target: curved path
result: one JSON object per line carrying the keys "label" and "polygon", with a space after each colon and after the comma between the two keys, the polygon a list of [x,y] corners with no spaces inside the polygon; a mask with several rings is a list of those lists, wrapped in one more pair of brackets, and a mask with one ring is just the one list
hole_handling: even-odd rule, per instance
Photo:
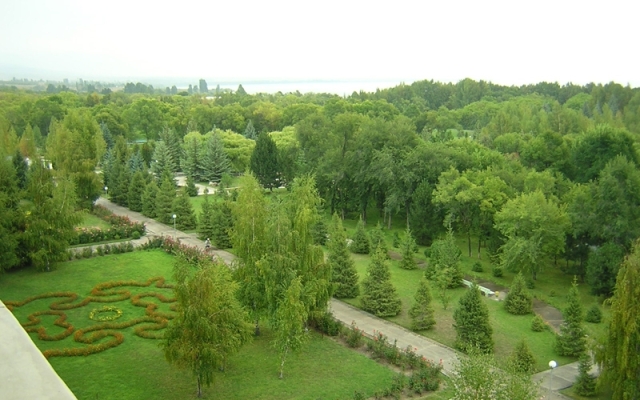
{"label": "curved path", "polygon": [[[377,317],[347,304],[336,299],[331,299],[330,306],[335,318],[349,327],[353,321],[367,336],[372,336],[374,330],[381,332],[388,337],[390,342],[397,340],[398,348],[415,347],[417,353],[435,362],[442,361],[444,374],[450,375],[454,370],[458,353],[454,350],[437,342],[408,330],[398,325]],[[149,236],[172,236],[189,245],[204,248],[204,243],[194,234],[188,234],[174,229],[170,226],[158,222],[141,214],[115,204],[102,197],[95,202],[118,215],[125,215],[135,221],[144,222]],[[552,373],[546,371],[533,375],[532,379],[541,381],[541,393],[544,399],[569,399],[556,391],[572,386],[577,375],[577,363],[572,363],[555,369]],[[232,253],[222,250],[211,251],[227,263],[231,263],[235,257]],[[148,239],[142,238],[137,243],[142,243]]]}

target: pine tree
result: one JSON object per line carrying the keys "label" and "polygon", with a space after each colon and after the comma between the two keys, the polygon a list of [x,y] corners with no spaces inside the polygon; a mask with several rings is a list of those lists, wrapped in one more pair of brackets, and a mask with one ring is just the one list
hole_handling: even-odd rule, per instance
{"label": "pine tree", "polygon": [[487,305],[483,301],[478,286],[474,284],[459,300],[459,306],[454,313],[454,325],[457,335],[455,347],[464,352],[468,352],[476,349],[483,353],[492,353],[494,344],[492,337],[492,328],[489,319],[489,314]]}
{"label": "pine tree", "polygon": [[409,314],[411,318],[411,329],[415,331],[431,329],[435,324],[434,310],[431,304],[432,299],[428,282],[424,277],[420,282],[419,286],[414,298],[415,302],[409,310]]}
{"label": "pine tree", "polygon": [[162,223],[169,224],[173,224],[173,202],[176,197],[176,189],[173,181],[168,173],[164,173],[162,181],[156,196],[156,206],[155,208],[157,220]]}
{"label": "pine tree", "polygon": [[399,314],[401,310],[401,301],[396,291],[391,282],[388,263],[383,253],[379,250],[372,256],[371,261],[367,269],[367,275],[363,281],[363,293],[361,297],[361,308],[366,311],[370,312],[379,317],[386,317],[395,316]]}
{"label": "pine tree", "polygon": [[177,170],[176,163],[170,150],[164,142],[161,141],[156,143],[156,146],[152,158],[151,170],[157,177],[161,177],[163,173],[168,172],[172,174]]}
{"label": "pine tree", "polygon": [[379,221],[375,228],[371,231],[370,236],[370,253],[372,254],[376,252],[379,247],[389,260],[388,251],[388,247],[384,237],[384,234],[381,226]]}
{"label": "pine tree", "polygon": [[334,286],[334,296],[337,298],[354,298],[358,296],[360,291],[358,281],[359,279],[355,264],[351,257],[347,247],[346,238],[342,222],[338,215],[334,213],[330,229],[330,238],[328,244],[328,261],[332,270],[332,283]]}
{"label": "pine tree", "polygon": [[190,197],[194,197],[198,196],[198,189],[195,184],[195,182],[191,176],[187,176],[186,181],[186,190],[188,194]]}
{"label": "pine tree", "polygon": [[278,186],[279,169],[278,160],[278,151],[275,143],[272,139],[270,135],[266,133],[263,133],[258,136],[255,147],[250,159],[250,168],[260,183],[265,188],[273,189],[273,188]]}
{"label": "pine tree", "polygon": [[189,196],[184,188],[178,191],[178,196],[173,201],[172,209],[174,214],[176,215],[176,228],[182,231],[192,230],[196,228],[196,218]]}
{"label": "pine tree", "polygon": [[527,291],[525,280],[522,273],[518,273],[514,278],[504,303],[505,310],[510,313],[516,315],[524,315],[532,313],[532,295]]}
{"label": "pine tree", "polygon": [[249,121],[244,132],[244,137],[246,137],[248,139],[255,140],[257,139],[257,135],[255,129],[251,120],[249,120]]}
{"label": "pine tree", "polygon": [[215,132],[207,140],[205,146],[205,150],[202,158],[203,178],[208,181],[213,182],[219,182],[223,174],[231,172],[231,164],[219,134]]}
{"label": "pine tree", "polygon": [[13,157],[12,161],[13,167],[15,171],[15,176],[17,180],[17,184],[20,189],[25,189],[27,184],[28,165],[26,161],[18,149],[17,149]]}
{"label": "pine tree", "polygon": [[180,171],[180,160],[184,158],[183,155],[183,150],[181,145],[182,139],[174,129],[165,126],[162,131],[160,135],[162,141],[166,146],[171,156],[173,163],[174,168],[172,172]]}
{"label": "pine tree", "polygon": [[433,279],[439,275],[442,279],[441,272],[445,270],[447,279],[450,288],[460,287],[462,283],[463,275],[459,265],[461,253],[455,242],[455,238],[452,230],[450,226],[447,233],[443,239],[435,240],[430,248],[429,262],[429,266],[425,273],[426,279]]}
{"label": "pine tree", "polygon": [[[351,251],[357,254],[369,254],[371,246],[368,235],[366,233],[362,219],[360,219],[356,226],[356,231],[353,238],[353,241],[350,246]],[[382,253],[386,257],[387,256]]]}
{"label": "pine tree", "polygon": [[115,143],[115,142],[109,128],[107,124],[103,122],[100,123],[100,128],[103,135],[103,138],[105,142],[107,149],[108,150],[114,147]]}
{"label": "pine tree", "polygon": [[134,174],[138,171],[143,171],[145,170],[145,166],[144,161],[140,152],[141,151],[137,151],[132,153],[132,154],[129,158],[127,164],[131,174]]}
{"label": "pine tree", "polygon": [[523,338],[518,344],[512,353],[510,359],[511,368],[515,371],[519,373],[528,374],[532,374],[535,370],[536,361],[535,357],[529,348],[526,341]]}
{"label": "pine tree", "polygon": [[201,181],[203,177],[203,170],[201,154],[202,152],[198,138],[194,136],[190,136],[184,143],[185,149],[184,153],[185,155],[181,162],[181,166],[186,175],[196,181]]}
{"label": "pine tree", "polygon": [[144,176],[142,171],[137,171],[134,175],[129,187],[128,194],[128,208],[133,211],[140,212],[143,210],[143,206],[142,199],[145,189],[145,183]]}
{"label": "pine tree", "polygon": [[198,217],[198,229],[197,227],[198,234],[201,239],[212,238],[214,231],[214,226],[213,217],[214,213],[213,206],[208,193],[205,193],[203,202],[201,206],[201,211]]}
{"label": "pine tree", "polygon": [[596,378],[589,373],[592,367],[591,356],[585,352],[580,357],[579,367],[578,368],[579,374],[574,385],[574,392],[580,396],[587,397],[592,397],[596,395]]}
{"label": "pine tree", "polygon": [[640,241],[636,241],[633,246],[630,255],[626,257],[618,272],[614,294],[611,300],[611,315],[606,344],[603,352],[600,356],[601,361],[603,386],[610,388],[613,400],[640,399],[640,386],[637,381],[640,374],[640,308]]}
{"label": "pine tree", "polygon": [[155,180],[155,179],[148,183],[145,187],[145,189],[141,198],[142,204],[142,214],[150,218],[157,218],[156,209],[156,199],[159,189]]}
{"label": "pine tree", "polygon": [[400,268],[410,270],[417,269],[417,265],[414,258],[414,249],[416,244],[411,232],[410,228],[407,228],[404,239],[401,245],[402,255],[402,259],[399,264]]}
{"label": "pine tree", "polygon": [[585,331],[582,325],[583,317],[583,310],[580,302],[576,279],[575,278],[567,297],[567,306],[563,311],[563,323],[560,328],[560,334],[556,336],[555,350],[559,355],[577,357],[581,355],[586,350],[586,342]]}
{"label": "pine tree", "polygon": [[228,200],[222,200],[213,204],[212,227],[213,228],[210,237],[213,243],[217,248],[222,249],[231,248],[232,245],[230,236],[230,232],[233,227],[232,212]]}
{"label": "pine tree", "polygon": [[121,163],[116,160],[111,171],[113,179],[110,183],[109,190],[111,201],[119,205],[126,207],[128,203],[128,194],[130,179],[131,175],[127,166]]}

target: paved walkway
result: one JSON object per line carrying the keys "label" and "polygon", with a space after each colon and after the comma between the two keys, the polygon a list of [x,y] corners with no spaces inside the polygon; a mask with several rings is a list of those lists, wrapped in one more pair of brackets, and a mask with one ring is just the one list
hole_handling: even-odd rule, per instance
{"label": "paved walkway", "polygon": [[[388,337],[390,342],[397,340],[398,348],[405,348],[409,345],[417,349],[417,353],[435,362],[442,360],[444,373],[448,375],[453,373],[458,352],[430,339],[410,331],[398,325],[375,316],[336,299],[331,299],[330,307],[336,319],[348,326],[353,322],[369,336],[373,335],[374,330],[379,331]],[[118,215],[125,215],[135,221],[144,222],[149,236],[171,236],[177,238],[183,243],[204,249],[204,243],[194,234],[188,234],[174,229],[170,226],[160,223],[141,214],[115,204],[104,198],[99,198],[96,203],[105,207]],[[546,371],[533,375],[533,379],[541,382],[541,394],[545,400],[569,399],[556,391],[572,386],[577,376],[577,362],[559,367],[552,371]],[[221,250],[212,251],[227,263],[231,263],[235,257],[232,253]]]}

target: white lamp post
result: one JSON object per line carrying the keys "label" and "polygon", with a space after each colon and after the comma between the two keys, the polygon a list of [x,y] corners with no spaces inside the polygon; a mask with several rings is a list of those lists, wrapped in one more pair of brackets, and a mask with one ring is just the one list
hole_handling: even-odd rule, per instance
{"label": "white lamp post", "polygon": [[552,385],[553,373],[555,369],[558,365],[556,361],[555,360],[551,360],[548,364],[551,369],[550,374],[549,372],[548,387],[548,394],[547,399],[551,399],[552,388],[551,383]]}
{"label": "white lamp post", "polygon": [[105,196],[109,195],[108,194],[108,187],[106,186],[104,186]]}
{"label": "white lamp post", "polygon": [[174,238],[177,239],[176,222],[176,214],[174,214],[172,215],[174,227]]}

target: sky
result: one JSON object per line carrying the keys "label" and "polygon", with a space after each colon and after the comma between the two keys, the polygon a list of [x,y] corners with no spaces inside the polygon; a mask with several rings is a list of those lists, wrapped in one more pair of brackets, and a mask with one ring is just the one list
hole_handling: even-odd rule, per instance
{"label": "sky", "polygon": [[450,83],[469,78],[510,85],[552,81],[581,84],[616,82],[640,87],[640,35],[637,30],[640,2],[611,0],[605,2],[553,0],[527,1],[466,1],[446,0],[399,1],[269,0],[149,1],[1,0],[0,5],[0,79],[20,78],[120,80],[169,78],[206,79],[209,84],[225,81],[379,81],[410,82],[427,78]]}

